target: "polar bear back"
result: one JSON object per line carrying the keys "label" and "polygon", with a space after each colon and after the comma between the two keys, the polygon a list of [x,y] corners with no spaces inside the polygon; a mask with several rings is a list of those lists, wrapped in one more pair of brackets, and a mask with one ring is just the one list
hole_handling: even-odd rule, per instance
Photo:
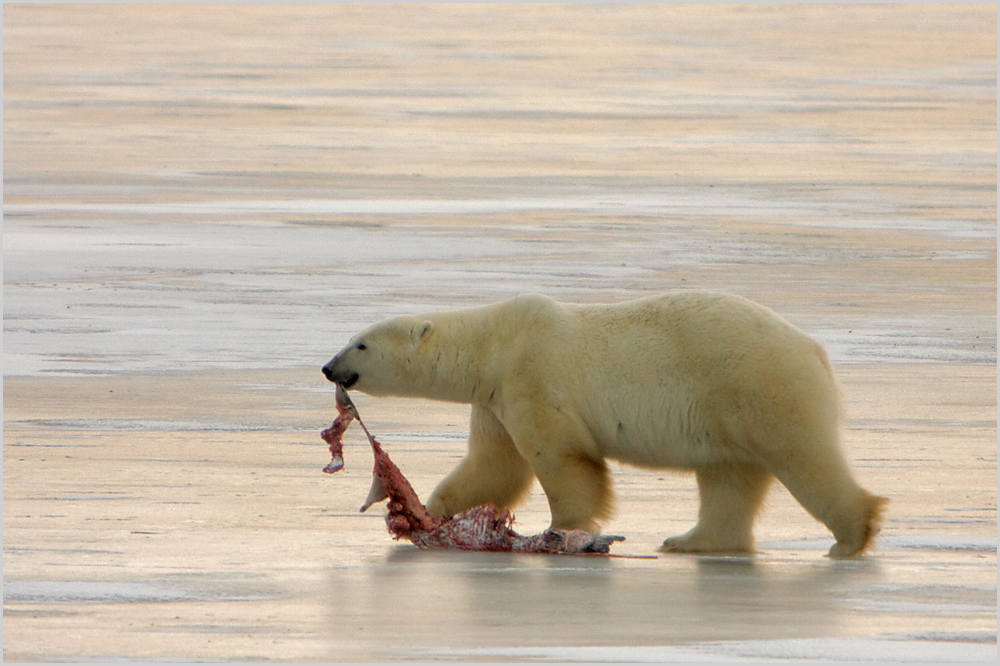
{"label": "polar bear back", "polygon": [[562,392],[556,399],[570,401],[587,424],[602,455],[642,466],[692,468],[730,461],[760,462],[773,457],[776,449],[801,447],[808,439],[836,439],[840,416],[839,393],[823,347],[771,310],[741,297],[705,292],[681,292],[613,305],[564,305],[551,302],[562,314],[554,317],[558,343],[551,357],[537,363],[553,389]]}

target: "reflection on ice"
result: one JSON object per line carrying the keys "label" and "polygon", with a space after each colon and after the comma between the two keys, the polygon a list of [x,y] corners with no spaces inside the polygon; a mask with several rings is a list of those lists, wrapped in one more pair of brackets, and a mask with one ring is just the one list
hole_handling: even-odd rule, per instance
{"label": "reflection on ice", "polygon": [[382,560],[347,573],[330,569],[328,590],[332,626],[366,626],[363,617],[379,617],[377,627],[361,629],[358,641],[378,632],[381,649],[375,656],[387,659],[476,659],[586,661],[634,661],[798,659],[817,660],[977,660],[995,648],[995,588],[973,583],[993,561],[952,550],[873,557],[847,562],[813,558],[810,551],[750,557],[663,556],[652,559],[523,556],[505,554],[420,551],[409,547],[396,547]]}

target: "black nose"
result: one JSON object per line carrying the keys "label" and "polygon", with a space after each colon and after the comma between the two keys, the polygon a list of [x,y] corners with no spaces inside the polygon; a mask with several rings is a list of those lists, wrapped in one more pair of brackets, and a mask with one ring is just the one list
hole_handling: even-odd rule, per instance
{"label": "black nose", "polygon": [[327,380],[333,382],[334,380],[333,376],[333,372],[329,365],[322,366],[322,371]]}

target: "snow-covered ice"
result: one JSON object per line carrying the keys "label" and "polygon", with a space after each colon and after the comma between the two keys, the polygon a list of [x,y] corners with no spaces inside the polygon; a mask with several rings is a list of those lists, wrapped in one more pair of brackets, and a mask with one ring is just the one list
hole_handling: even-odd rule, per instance
{"label": "snow-covered ice", "polygon": [[[990,5],[524,5],[334,5],[4,5],[4,661],[867,661],[996,661],[996,14]],[[833,359],[848,409],[846,447],[864,486],[892,499],[875,552],[853,562],[826,559],[832,537],[777,486],[757,526],[760,553],[751,557],[654,556],[662,538],[688,530],[697,516],[697,490],[690,476],[613,466],[618,510],[605,532],[627,536],[610,559],[419,551],[389,539],[378,511],[356,512],[371,482],[367,442],[345,441],[345,470],[331,478],[320,471],[328,456],[318,433],[333,418],[333,391],[318,370],[356,331],[388,315],[478,305],[530,291],[579,302],[618,301],[672,288],[735,292],[770,306],[821,341]],[[424,497],[464,453],[468,407],[356,397],[365,421]],[[545,529],[549,509],[537,486],[515,514],[522,534]]]}

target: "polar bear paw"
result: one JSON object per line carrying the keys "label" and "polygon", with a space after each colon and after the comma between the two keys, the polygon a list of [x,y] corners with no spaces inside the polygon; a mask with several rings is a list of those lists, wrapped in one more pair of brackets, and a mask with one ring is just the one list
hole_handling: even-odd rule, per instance
{"label": "polar bear paw", "polygon": [[705,553],[754,553],[755,549],[752,541],[736,540],[725,542],[710,534],[693,529],[685,534],[669,538],[664,541],[659,551],[666,553],[696,554]]}

